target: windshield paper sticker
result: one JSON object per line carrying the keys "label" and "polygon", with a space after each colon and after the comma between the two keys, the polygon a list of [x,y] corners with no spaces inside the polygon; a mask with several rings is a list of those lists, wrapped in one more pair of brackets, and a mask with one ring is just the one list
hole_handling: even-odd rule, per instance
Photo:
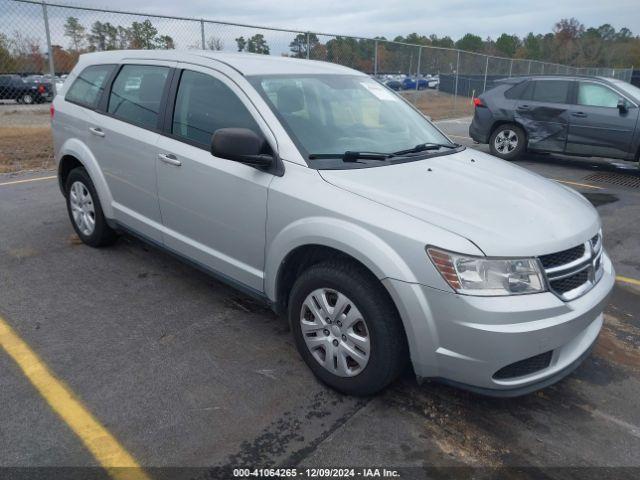
{"label": "windshield paper sticker", "polygon": [[371,93],[380,100],[387,101],[398,101],[398,98],[392,92],[388,91],[386,87],[373,82],[361,82],[361,86],[362,85]]}

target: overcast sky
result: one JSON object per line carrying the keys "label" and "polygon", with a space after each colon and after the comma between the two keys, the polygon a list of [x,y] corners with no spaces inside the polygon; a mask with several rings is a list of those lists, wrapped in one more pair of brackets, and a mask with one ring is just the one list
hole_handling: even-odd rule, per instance
{"label": "overcast sky", "polygon": [[271,1],[255,0],[138,0],[134,2],[130,0],[75,0],[74,5],[87,5],[168,15],[191,16],[237,22],[370,37],[380,35],[390,38],[410,33],[448,35],[456,39],[468,32],[476,33],[484,38],[488,36],[495,38],[504,32],[524,35],[530,31],[537,33],[545,33],[551,30],[556,21],[564,17],[575,17],[588,27],[610,22],[617,30],[625,26],[640,35],[640,17],[638,0],[478,0],[472,1],[450,0],[406,0],[393,2],[388,0],[328,0],[311,2],[298,0],[275,0]]}

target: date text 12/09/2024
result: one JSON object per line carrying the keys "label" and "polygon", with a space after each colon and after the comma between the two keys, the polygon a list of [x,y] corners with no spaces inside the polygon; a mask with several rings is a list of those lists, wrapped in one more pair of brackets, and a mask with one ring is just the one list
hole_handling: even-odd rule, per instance
{"label": "date text 12/09/2024", "polygon": [[272,478],[276,477],[293,478],[399,478],[400,474],[397,470],[382,468],[307,468],[303,469],[291,468],[253,468],[239,468],[233,470],[233,476],[239,478]]}

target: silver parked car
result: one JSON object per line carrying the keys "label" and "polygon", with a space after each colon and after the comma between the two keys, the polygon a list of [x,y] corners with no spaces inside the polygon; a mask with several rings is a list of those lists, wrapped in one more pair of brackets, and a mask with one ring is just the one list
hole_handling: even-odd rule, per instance
{"label": "silver parked car", "polygon": [[603,309],[614,282],[614,269],[603,247],[599,215],[586,199],[568,188],[488,155],[455,144],[402,98],[360,72],[333,64],[260,55],[189,51],[113,51],[83,55],[66,82],[66,93],[56,97],[52,108],[55,151],[60,184],[74,229],[86,244],[97,247],[114,243],[118,232],[126,231],[162,247],[265,302],[288,319],[301,356],[316,376],[339,391],[359,395],[375,393],[393,381],[410,361],[418,378],[434,378],[489,395],[517,396],[551,384],[571,372],[588,354],[603,324]]}

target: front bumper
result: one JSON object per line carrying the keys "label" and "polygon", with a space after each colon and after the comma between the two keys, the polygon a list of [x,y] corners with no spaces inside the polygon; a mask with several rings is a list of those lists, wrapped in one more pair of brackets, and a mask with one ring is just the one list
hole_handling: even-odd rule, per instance
{"label": "front bumper", "polygon": [[[615,280],[615,273],[610,260],[604,251],[603,256],[603,277],[588,293],[570,302],[564,302],[550,292],[538,294],[504,297],[477,297],[460,295],[423,286],[388,279],[384,281],[400,311],[409,341],[412,360],[417,377],[436,378],[485,394],[506,396],[524,394],[555,382],[572,371],[584,358],[595,341],[603,323],[603,312]],[[548,366],[529,374],[507,378],[494,378],[495,373],[504,367],[549,351],[553,352]]]}

